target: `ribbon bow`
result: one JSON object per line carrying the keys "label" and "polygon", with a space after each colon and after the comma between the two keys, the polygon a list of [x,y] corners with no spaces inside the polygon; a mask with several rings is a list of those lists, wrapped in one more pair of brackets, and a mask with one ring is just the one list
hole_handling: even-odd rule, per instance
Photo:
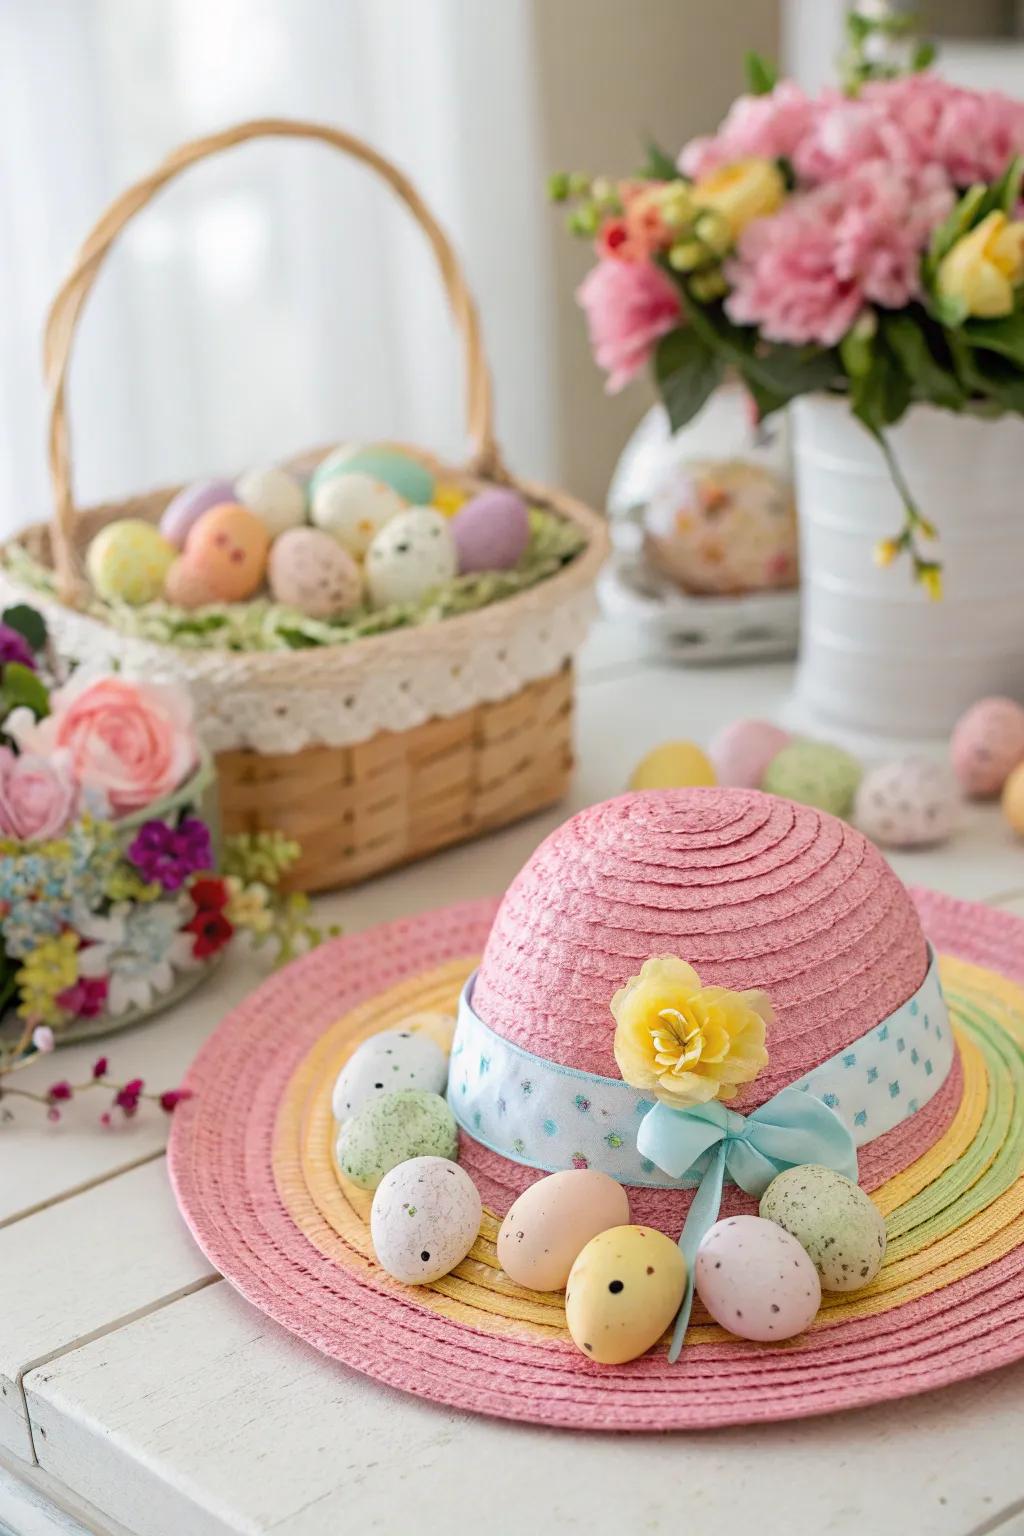
{"label": "ribbon bow", "polygon": [[701,1177],[678,1242],[687,1264],[686,1292],[676,1321],[669,1356],[670,1363],[678,1359],[693,1302],[695,1257],[701,1241],[718,1217],[725,1173],[746,1192],[759,1198],[777,1174],[789,1168],[810,1163],[821,1164],[857,1181],[857,1158],[852,1136],[840,1117],[812,1093],[788,1087],[745,1117],[716,1101],[678,1110],[660,1102],[645,1115],[636,1138],[639,1152],[673,1178],[693,1172]]}

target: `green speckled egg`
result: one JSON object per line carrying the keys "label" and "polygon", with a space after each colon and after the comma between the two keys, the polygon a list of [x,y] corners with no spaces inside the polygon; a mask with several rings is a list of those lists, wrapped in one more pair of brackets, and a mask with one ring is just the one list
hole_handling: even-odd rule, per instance
{"label": "green speckled egg", "polygon": [[410,1159],[418,1157],[438,1157],[454,1160],[457,1154],[458,1136],[456,1123],[445,1099],[438,1094],[420,1089],[407,1089],[369,1100],[356,1115],[342,1125],[336,1144],[337,1161],[343,1174],[361,1188],[373,1191],[391,1169]]}
{"label": "green speckled egg", "polygon": [[833,745],[797,739],[783,747],[770,762],[761,783],[762,790],[845,818],[851,812],[856,792],[862,776],[862,767],[850,754]]}
{"label": "green speckled egg", "polygon": [[871,1283],[881,1267],[886,1247],[885,1221],[864,1191],[857,1184],[827,1167],[812,1164],[792,1168],[775,1177],[762,1197],[759,1206],[760,1216],[784,1228],[802,1245],[816,1267],[823,1291],[854,1292]]}

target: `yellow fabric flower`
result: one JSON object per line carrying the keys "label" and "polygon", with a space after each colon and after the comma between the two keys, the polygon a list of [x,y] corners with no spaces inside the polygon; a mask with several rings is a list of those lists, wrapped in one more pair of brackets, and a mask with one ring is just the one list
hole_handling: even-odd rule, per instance
{"label": "yellow fabric flower", "polygon": [[724,166],[698,181],[692,188],[692,200],[699,208],[712,209],[724,217],[735,240],[752,220],[772,215],[781,205],[786,195],[785,182],[776,164],[768,159],[749,158]]}
{"label": "yellow fabric flower", "polygon": [[1010,314],[1014,307],[1016,287],[1024,281],[1024,221],[1008,221],[1005,213],[997,210],[989,214],[957,241],[940,263],[937,275],[937,289],[942,297],[961,302],[969,315],[985,318],[996,318]]}
{"label": "yellow fabric flower", "polygon": [[633,1087],[651,1091],[663,1102],[677,1109],[735,1096],[739,1085],[753,1081],[768,1061],[764,1032],[774,1016],[768,996],[760,991],[735,992],[722,987],[704,987],[696,970],[678,958],[668,956],[651,958],[612,998],[611,1010],[616,1022],[614,1053],[623,1079]]}
{"label": "yellow fabric flower", "polygon": [[266,885],[256,882],[246,885],[237,877],[228,877],[226,884],[230,895],[225,911],[229,921],[236,927],[246,929],[255,934],[268,933],[273,925],[273,915],[269,905],[270,891]]}
{"label": "yellow fabric flower", "polygon": [[78,976],[77,952],[79,945],[79,936],[70,930],[58,936],[46,939],[27,955],[15,976],[20,992],[18,1013],[21,1017],[52,1025],[62,1023],[67,1016],[56,1000],[59,994],[73,986]]}

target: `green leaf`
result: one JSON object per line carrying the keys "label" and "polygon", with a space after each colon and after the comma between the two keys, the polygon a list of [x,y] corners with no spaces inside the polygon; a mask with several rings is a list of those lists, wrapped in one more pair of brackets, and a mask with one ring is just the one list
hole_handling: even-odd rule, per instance
{"label": "green leaf", "polygon": [[968,311],[966,303],[963,299],[949,296],[936,296],[931,300],[930,309],[935,318],[948,330],[953,331],[962,326],[968,317]]}
{"label": "green leaf", "polygon": [[[882,317],[882,332],[885,342],[910,384],[913,397],[952,410],[961,410],[968,400],[950,361],[937,357],[930,344],[925,314],[921,314],[891,313]],[[941,336],[935,336],[934,344],[941,347]]]}
{"label": "green leaf", "polygon": [[839,368],[834,352],[815,347],[797,347],[767,344],[760,341],[754,328],[732,325],[721,305],[697,305],[688,295],[684,295],[690,324],[716,353],[740,372],[748,386],[777,397],[784,403],[801,394],[827,388],[835,381]]}
{"label": "green leaf", "polygon": [[958,377],[970,395],[981,395],[1002,409],[1024,415],[1024,375],[1018,365],[998,355],[974,350],[965,340],[963,334],[952,333],[951,339]]}
{"label": "green leaf", "polygon": [[1000,210],[1012,217],[1020,198],[1021,182],[1024,177],[1024,157],[1016,154],[1011,160],[1001,178],[990,187],[987,211]]}
{"label": "green leaf", "polygon": [[678,180],[680,173],[674,159],[650,136],[645,143],[646,161],[639,174],[643,180],[669,181]]}
{"label": "green leaf", "polygon": [[927,69],[935,60],[937,53],[936,45],[931,40],[926,40],[917,44],[912,54],[910,68],[912,73],[918,73]]}
{"label": "green leaf", "polygon": [[880,340],[876,340],[869,367],[864,371],[850,377],[851,404],[854,414],[871,430],[877,434],[885,427],[899,420],[910,403],[910,383],[892,355]]}
{"label": "green leaf", "polygon": [[1024,368],[1024,312],[1018,311],[1004,318],[989,320],[969,320],[963,327],[963,335],[974,347],[998,354]]}
{"label": "green leaf", "polygon": [[744,65],[749,92],[754,95],[767,95],[775,88],[778,78],[778,69],[756,51],[751,50],[744,55]]}
{"label": "green leaf", "polygon": [[927,275],[932,278],[939,263],[957,241],[983,216],[981,210],[991,190],[983,184],[979,183],[969,187],[944,221],[933,231],[926,260]]}
{"label": "green leaf", "polygon": [[33,651],[37,654],[44,649],[47,641],[47,629],[42,616],[33,608],[25,604],[18,604],[5,609],[0,616],[0,622],[21,634]]}
{"label": "green leaf", "polygon": [[668,413],[672,431],[678,430],[695,416],[720,381],[722,374],[722,363],[703,338],[690,326],[671,331],[659,341],[655,354],[654,367],[657,386]]}
{"label": "green leaf", "polygon": [[22,706],[28,707],[38,719],[49,714],[49,694],[45,686],[33,670],[19,663],[12,662],[5,665],[0,683],[0,715],[5,716],[13,709]]}

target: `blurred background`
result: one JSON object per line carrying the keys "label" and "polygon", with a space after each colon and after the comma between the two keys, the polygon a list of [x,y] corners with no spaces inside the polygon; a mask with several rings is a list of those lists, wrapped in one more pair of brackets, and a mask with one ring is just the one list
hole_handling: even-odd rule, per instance
{"label": "blurred background", "polygon": [[[572,295],[591,254],[566,236],[544,193],[552,168],[630,170],[649,135],[671,150],[716,124],[741,86],[743,51],[756,48],[813,87],[830,77],[846,4],[838,0],[574,0],[115,0],[0,0],[0,495],[0,535],[49,513],[40,342],[46,307],[83,237],[111,199],[182,141],[245,118],[286,114],[333,122],[364,136],[409,173],[454,238],[480,304],[497,388],[499,429],[509,463],[520,473],[563,485],[601,506],[612,464],[652,398],[642,384],[613,400],[604,396]],[[458,363],[438,284],[418,235],[369,174],[317,145],[256,143],[191,171],[132,224],[105,267],[79,329],[70,390],[76,492],[80,505],[287,455],[307,447],[358,436],[404,438],[458,459],[463,443]],[[964,82],[1020,90],[1024,0],[936,0],[914,8],[941,43],[944,73]]]}

